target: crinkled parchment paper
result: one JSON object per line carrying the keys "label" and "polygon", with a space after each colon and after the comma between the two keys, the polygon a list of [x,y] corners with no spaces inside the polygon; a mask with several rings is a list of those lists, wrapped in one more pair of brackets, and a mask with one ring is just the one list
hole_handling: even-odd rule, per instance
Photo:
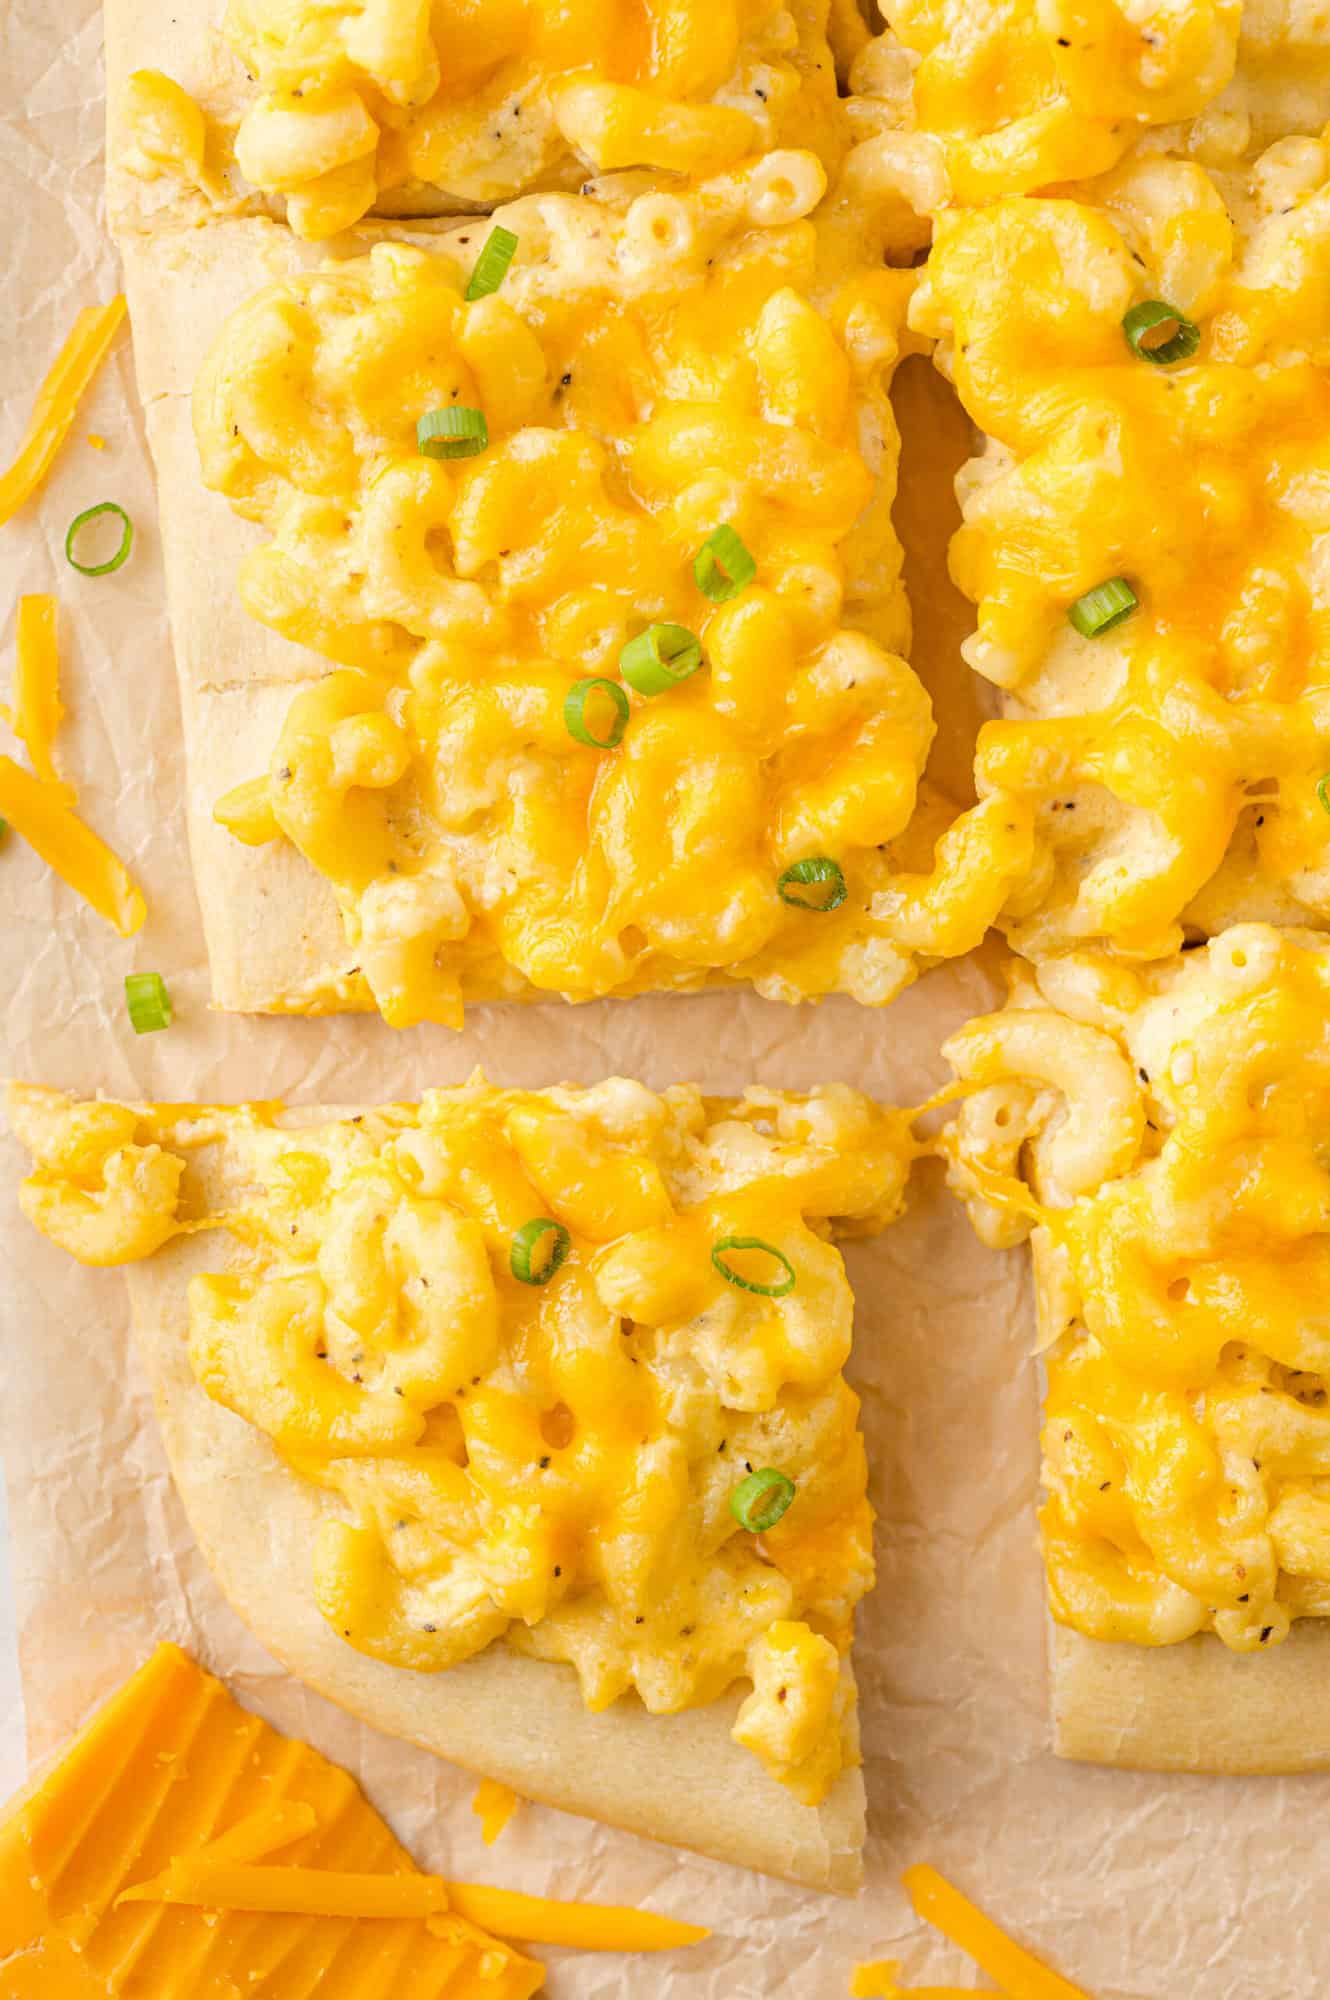
{"label": "crinkled parchment paper", "polygon": [[[279,1726],[305,1734],[356,1773],[426,1866],[535,1891],[651,1905],[714,1925],[712,1942],[685,1957],[635,1962],[553,1954],[552,1995],[682,2000],[842,1995],[856,1958],[898,1955],[912,1978],[976,1980],[946,1945],[913,1923],[897,1879],[908,1862],[928,1858],[1100,2000],[1310,2000],[1330,1988],[1324,1896],[1330,1864],[1330,1779],[1230,1781],[1133,1776],[1057,1765],[1045,1748],[1041,1582],[1034,1536],[1036,1397],[1023,1258],[985,1253],[927,1173],[903,1224],[847,1254],[860,1305],[856,1356],[879,1520],[880,1584],[860,1619],[858,1657],[870,1798],[869,1886],[857,1906],[804,1893],[527,1806],[489,1852],[468,1809],[473,1779],[370,1732],[284,1678],[224,1606],[192,1544],[168,1477],[129,1337],[125,1289],[116,1274],[82,1272],[26,1228],[12,1198],[22,1162],[8,1138],[0,1146],[0,1438],[8,1481],[13,1590],[31,1756],[47,1754],[165,1636],[187,1645]],[[139,872],[152,912],[142,936],[123,944],[10,837],[0,852],[5,1070],[23,1078],[146,1098],[384,1099],[463,1077],[480,1062],[497,1081],[534,1085],[624,1071],[657,1085],[692,1077],[714,1092],[842,1078],[899,1102],[921,1097],[942,1075],[935,1047],[950,1026],[990,1001],[992,982],[974,965],[930,977],[882,1015],[837,1002],[799,1012],[731,996],[477,1011],[466,1033],[393,1033],[371,1020],[283,1023],[212,1016],[181,820],[184,778],[151,486],[126,337],[121,337],[44,491],[0,536],[0,641],[9,660],[19,591],[56,590],[70,720],[59,747],[91,820]],[[90,0],[7,0],[0,12],[0,235],[8,284],[0,337],[0,462],[11,455],[35,387],[79,306],[114,293],[117,267],[100,217],[102,120],[99,15]],[[138,529],[132,561],[116,576],[83,580],[63,563],[62,534],[75,512],[105,497],[123,502]],[[123,1014],[122,976],[137,967],[166,975],[178,1012],[171,1032],[136,1041]],[[916,623],[945,639],[948,628],[922,601]]]}

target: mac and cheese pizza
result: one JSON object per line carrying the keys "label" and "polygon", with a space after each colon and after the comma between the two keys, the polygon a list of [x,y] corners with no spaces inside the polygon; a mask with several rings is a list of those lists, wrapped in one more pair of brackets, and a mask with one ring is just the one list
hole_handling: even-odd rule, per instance
{"label": "mac and cheese pizza", "polygon": [[[730,1102],[615,1079],[592,1089],[501,1090],[477,1079],[406,1105],[291,1124],[272,1105],[222,1109],[79,1102],[51,1090],[14,1086],[9,1115],[35,1162],[19,1198],[34,1226],[85,1264],[125,1264],[202,1234],[187,1295],[187,1345],[194,1386],[256,1433],[313,1512],[290,1574],[242,1582],[248,1616],[269,1597],[313,1597],[339,1645],[410,1674],[435,1675],[496,1645],[575,1669],[587,1706],[602,1711],[632,1691],[653,1716],[704,1705],[745,1682],[732,1735],[807,1807],[820,1804],[859,1755],[848,1654],[855,1607],[873,1582],[872,1526],[857,1400],[841,1373],[851,1347],[852,1296],[833,1235],[870,1233],[898,1214],[915,1148],[906,1113],[885,1112],[841,1085],[799,1097],[755,1089]],[[175,1467],[188,1503],[199,1457],[228,1453],[234,1424]]]}
{"label": "mac and cheese pizza", "polygon": [[1012,944],[1032,957],[1101,941],[1128,959],[1161,956],[1240,917],[1322,926],[1330,914],[1330,814],[1317,788],[1330,763],[1326,486],[1330,480],[1330,152],[1320,139],[1280,141],[1243,178],[1210,174],[1194,161],[1133,160],[1095,183],[1092,200],[1014,198],[940,218],[936,246],[911,309],[915,329],[931,336],[987,446],[963,476],[964,524],[953,543],[952,572],[977,606],[977,630],[964,649],[972,666],[1002,691],[1003,717],[982,729],[974,768],[980,795],[1012,797],[1037,816],[1037,862],[1001,918]]}
{"label": "mac and cheese pizza", "polygon": [[1110,171],[1132,157],[1172,156],[1214,166],[1235,167],[1277,139],[1318,132],[1330,116],[1330,26],[1313,0],[984,0],[879,0],[888,30],[858,51],[850,75],[860,101],[880,104],[913,152],[944,182],[935,206],[973,207],[1009,195],[1061,190]]}
{"label": "mac and cheese pizza", "polygon": [[1043,1540],[1053,1618],[1088,1638],[1157,1648],[1210,1632],[1237,1653],[1278,1648],[1294,1622],[1330,1615],[1330,1331],[1330,1191],[1323,1138],[1330,1112],[1330,945],[1312,932],[1241,923],[1193,952],[1134,971],[1101,955],[1079,952],[1015,974],[1009,1007],[965,1026],[946,1046],[966,1099],[946,1141],[953,1182],[987,1241],[1008,1244],[1033,1229],[1041,1340],[1048,1381],[1043,1437]]}
{"label": "mac and cheese pizza", "polygon": [[646,168],[659,177],[710,175],[794,141],[815,151],[829,169],[839,165],[853,136],[837,90],[824,0],[586,0],[479,0],[228,0],[218,41],[195,19],[152,38],[136,18],[120,29],[129,63],[156,48],[173,71],[131,66],[119,98],[119,165],[143,181],[165,176],[221,200],[246,192],[273,200],[298,235],[319,240],[346,228],[369,212],[440,214],[495,206],[529,190],[576,186],[591,173]]}
{"label": "mac and cheese pizza", "polygon": [[823,178],[810,153],[781,153],[690,191],[531,196],[498,214],[511,253],[497,290],[473,296],[493,225],[463,224],[425,248],[380,241],[365,258],[302,270],[257,292],[223,326],[194,390],[194,418],[204,481],[264,531],[239,570],[240,599],[257,620],[323,657],[332,669],[296,696],[216,815],[240,842],[293,847],[334,892],[346,931],[345,974],[275,1004],[377,1006],[390,1023],[459,1022],[464,999],[543,991],[573,998],[738,981],[785,1001],[841,992],[881,1005],[926,961],[975,945],[1032,855],[1031,815],[1001,799],[940,826],[935,856],[905,842],[934,725],[927,697],[903,657],[909,629],[891,512],[898,440],[888,394],[913,276],[870,257],[871,213],[808,220]]}

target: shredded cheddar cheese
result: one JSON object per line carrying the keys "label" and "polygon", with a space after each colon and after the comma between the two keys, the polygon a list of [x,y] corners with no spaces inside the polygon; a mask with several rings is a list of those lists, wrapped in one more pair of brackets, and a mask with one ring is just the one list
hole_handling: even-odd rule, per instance
{"label": "shredded cheddar cheese", "polygon": [[478,1786],[472,1802],[472,1810],[480,1820],[482,1837],[487,1846],[494,1844],[507,1826],[521,1803],[519,1795],[509,1787],[486,1777]]}
{"label": "shredded cheddar cheese", "polygon": [[6,720],[25,746],[37,777],[44,783],[57,786],[60,781],[51,755],[55,737],[65,712],[59,696],[59,668],[56,629],[56,600],[46,593],[21,596],[18,609],[16,667],[12,708],[6,712]]}
{"label": "shredded cheddar cheese", "polygon": [[106,306],[83,308],[39,392],[32,417],[15,461],[0,478],[0,525],[7,521],[30,497],[45,476],[73,422],[80,399],[91,382],[118,329],[126,309],[124,297],[118,296]]}
{"label": "shredded cheddar cheese", "polygon": [[13,708],[0,710],[28,751],[35,773],[28,773],[9,756],[0,754],[0,816],[73,889],[124,936],[135,934],[147,917],[143,895],[119,859],[76,814],[76,790],[58,776],[53,757],[54,740],[65,713],[60,697],[55,599],[42,593],[21,598],[17,623],[17,653]]}
{"label": "shredded cheddar cheese", "polygon": [[66,787],[41,782],[6,755],[0,755],[0,817],[4,818],[40,857],[101,916],[126,938],[136,933],[146,919],[146,905],[141,892],[118,858],[75,813]]}
{"label": "shredded cheddar cheese", "polygon": [[930,1866],[919,1864],[906,1871],[903,1879],[916,1914],[939,1930],[962,1949],[999,1984],[1007,2000],[1089,2000],[1083,1990],[1073,1986],[1016,1943]]}
{"label": "shredded cheddar cheese", "polygon": [[[805,1804],[818,1805],[860,1753],[848,1656],[855,1607],[873,1580],[872,1521],[857,1400],[841,1373],[850,1345],[853,1298],[832,1233],[877,1228],[898,1213],[917,1145],[907,1119],[843,1088],[712,1101],[683,1086],[659,1096],[620,1078],[590,1090],[502,1091],[478,1079],[407,1106],[286,1130],[275,1107],[194,1110],[77,1103],[56,1093],[14,1087],[10,1115],[37,1163],[20,1196],[34,1225],[86,1262],[116,1263],[151,1254],[183,1230],[224,1229],[216,1269],[191,1280],[189,1360],[200,1386],[269,1439],[318,1506],[307,1588],[342,1642],[402,1670],[440,1672],[497,1643],[576,1668],[587,1704],[598,1710],[633,1690],[654,1714],[704,1704],[747,1682],[732,1734]],[[793,1505],[760,1536],[741,1525],[730,1499],[748,1472],[775,1464],[796,1490]],[[519,1258],[520,1239],[531,1223],[562,1236],[562,1260],[546,1283]],[[773,1259],[792,1282],[767,1282]]]}

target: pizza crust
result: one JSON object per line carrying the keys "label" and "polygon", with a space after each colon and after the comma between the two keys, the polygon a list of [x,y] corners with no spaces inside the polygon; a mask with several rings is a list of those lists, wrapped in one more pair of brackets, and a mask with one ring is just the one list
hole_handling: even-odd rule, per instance
{"label": "pizza crust", "polygon": [[1049,1661],[1054,1752],[1067,1759],[1141,1770],[1236,1775],[1288,1774],[1330,1769],[1330,1627],[1322,1620],[1301,1620],[1278,1647],[1253,1654],[1236,1654],[1212,1634],[1201,1634],[1178,1644],[1153,1648],[1097,1641],[1051,1622]]}
{"label": "pizza crust", "polygon": [[676,1715],[653,1716],[632,1696],[596,1715],[585,1709],[573,1668],[520,1656],[501,1645],[439,1674],[419,1674],[378,1662],[344,1644],[316,1608],[311,1585],[312,1550],[319,1518],[337,1503],[287,1469],[264,1434],[211,1399],[197,1384],[187,1358],[187,1281],[198,1272],[226,1269],[228,1238],[212,1233],[177,1241],[144,1264],[127,1268],[137,1342],[148,1373],[167,1454],[193,1532],[230,1604],[289,1672],[371,1725],[508,1785],[525,1797],[816,1889],[851,1893],[861,1884],[866,1797],[860,1769],[845,1772],[822,1808],[805,1808],[729,1735],[742,1693]]}

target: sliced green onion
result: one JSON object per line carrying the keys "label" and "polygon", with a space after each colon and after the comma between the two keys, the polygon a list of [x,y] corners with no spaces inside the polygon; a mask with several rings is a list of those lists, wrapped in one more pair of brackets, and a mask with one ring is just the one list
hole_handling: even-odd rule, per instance
{"label": "sliced green onion", "polygon": [[695,634],[680,625],[656,622],[634,637],[621,650],[619,665],[623,678],[643,696],[654,696],[665,692],[697,671],[702,663],[702,645]]}
{"label": "sliced green onion", "polygon": [[464,295],[466,302],[473,302],[498,290],[504,280],[518,244],[518,236],[500,225],[494,225],[475,264]]}
{"label": "sliced green onion", "polygon": [[172,1004],[165,983],[159,973],[128,974],[125,979],[125,992],[131,1025],[137,1034],[159,1031],[170,1026],[173,1016]]}
{"label": "sliced green onion", "polygon": [[[779,1298],[787,1295],[796,1287],[796,1273],[793,1264],[779,1249],[762,1239],[742,1236],[727,1236],[717,1241],[711,1248],[711,1262],[720,1275],[737,1288],[766,1297]],[[759,1252],[773,1259],[783,1268],[785,1276],[774,1284],[765,1284],[742,1275],[724,1261],[724,1253],[733,1251]]]}
{"label": "sliced green onion", "polygon": [[456,405],[431,411],[418,418],[416,429],[418,451],[424,455],[444,459],[459,459],[477,455],[487,447],[489,440],[486,420],[482,411],[473,407]]}
{"label": "sliced green onion", "polygon": [[[544,1217],[533,1219],[522,1225],[513,1236],[510,1252],[510,1268],[512,1275],[522,1283],[539,1286],[548,1283],[564,1263],[571,1247],[571,1236],[564,1226],[551,1218]],[[546,1237],[554,1238],[547,1250],[540,1249]]]}
{"label": "sliced green onion", "polygon": [[1321,778],[1316,787],[1317,796],[1324,810],[1330,815],[1330,773]]}
{"label": "sliced green onion", "polygon": [[750,1533],[759,1534],[771,1528],[781,1519],[795,1499],[797,1490],[795,1482],[782,1472],[773,1468],[766,1468],[750,1474],[735,1488],[730,1497],[731,1512],[740,1525]]}
{"label": "sliced green onion", "polygon": [[[563,718],[569,734],[580,743],[599,749],[613,749],[621,742],[630,714],[630,702],[620,683],[601,677],[587,677],[575,683],[566,696],[563,709]],[[605,736],[594,734],[586,719],[586,706],[591,696],[601,694],[607,696],[616,711]]]}
{"label": "sliced green onion", "polygon": [[1201,337],[1200,328],[1176,309],[1161,300],[1149,300],[1132,307],[1125,315],[1122,322],[1124,334],[1134,353],[1155,365],[1168,366],[1191,357],[1199,348]]}
{"label": "sliced green onion", "polygon": [[[793,864],[782,873],[777,882],[777,891],[783,901],[795,907],[821,913],[827,913],[840,907],[847,899],[848,891],[843,872],[838,863],[829,857],[818,856],[806,858]],[[827,885],[823,895],[805,896],[794,892],[797,885]]]}
{"label": "sliced green onion", "polygon": [[754,559],[732,526],[724,523],[709,535],[694,558],[693,575],[698,588],[714,603],[720,604],[730,600],[750,584],[756,576],[757,567]]}
{"label": "sliced green onion", "polygon": [[1138,606],[1139,600],[1125,579],[1118,576],[1092,588],[1070,606],[1068,613],[1069,620],[1077,632],[1088,639],[1101,636],[1125,620]]}
{"label": "sliced green onion", "polygon": [[[133,546],[134,531],[130,517],[118,503],[108,501],[101,503],[79,514],[70,525],[65,539],[65,554],[70,565],[85,576],[99,576],[117,571],[127,560]],[[121,541],[115,553],[106,561],[98,564],[85,564],[79,561],[74,552],[75,541],[88,524],[108,514],[118,518],[122,527]]]}

